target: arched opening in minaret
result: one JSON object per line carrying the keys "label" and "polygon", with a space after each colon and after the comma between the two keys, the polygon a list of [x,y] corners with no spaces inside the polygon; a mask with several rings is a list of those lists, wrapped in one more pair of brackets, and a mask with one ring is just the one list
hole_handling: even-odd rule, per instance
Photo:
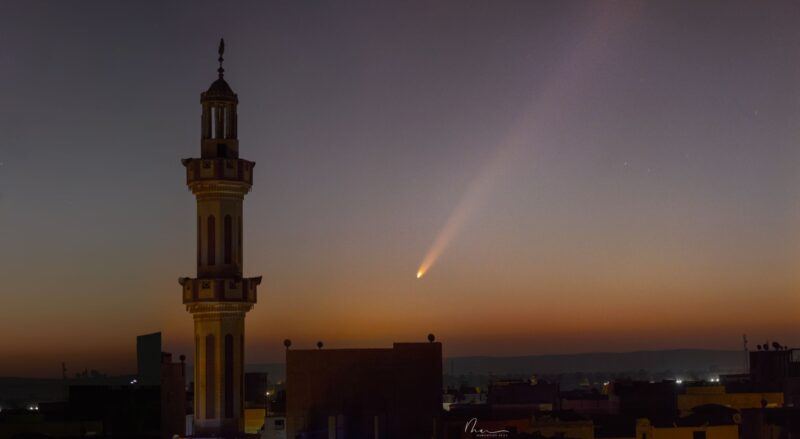
{"label": "arched opening in minaret", "polygon": [[216,374],[215,365],[215,340],[213,334],[208,334],[205,339],[205,350],[206,386],[205,390],[206,394],[205,403],[206,403],[205,412],[206,419],[212,419],[216,417],[215,412],[215,391],[216,387],[215,378]]}
{"label": "arched opening in minaret", "polygon": [[225,418],[232,418],[234,415],[233,399],[234,371],[234,356],[233,337],[230,333],[225,336],[225,356],[224,385],[225,389],[224,393],[225,401]]}
{"label": "arched opening in minaret", "polygon": [[[244,365],[244,334],[239,334],[239,362]],[[244,380],[241,376],[239,379],[239,394],[244,396]],[[241,416],[244,414],[240,407],[239,416]]]}
{"label": "arched opening in minaret", "polygon": [[230,138],[230,133],[229,135],[230,130],[229,117],[229,109],[226,105],[222,110],[223,110],[223,135],[222,137],[226,139]]}
{"label": "arched opening in minaret", "polygon": [[201,259],[202,257],[202,249],[201,251],[202,243],[202,234],[201,230],[202,222],[201,216],[198,216],[197,221],[197,264],[199,267],[202,263]]}
{"label": "arched opening in minaret", "polygon": [[211,106],[210,107],[210,124],[209,128],[210,134],[209,138],[216,138],[216,131],[217,127],[216,122],[216,116],[217,110],[213,105]]}
{"label": "arched opening in minaret", "polygon": [[212,215],[207,218],[207,265],[215,265],[215,256],[216,252],[215,245],[215,217]]}
{"label": "arched opening in minaret", "polygon": [[224,264],[232,264],[232,243],[233,239],[232,234],[232,220],[230,215],[226,215],[224,219]]}
{"label": "arched opening in minaret", "polygon": [[237,251],[239,267],[240,272],[242,270],[243,252],[243,229],[242,218],[240,215],[238,218],[238,237],[237,241],[238,246]]}

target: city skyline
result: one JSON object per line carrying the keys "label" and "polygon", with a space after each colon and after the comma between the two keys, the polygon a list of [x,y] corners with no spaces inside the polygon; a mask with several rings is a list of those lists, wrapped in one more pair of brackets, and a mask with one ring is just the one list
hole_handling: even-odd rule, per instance
{"label": "city skyline", "polygon": [[[193,199],[186,191],[180,159],[195,155],[199,146],[200,94],[216,76],[216,41],[226,38],[226,77],[239,95],[239,138],[244,156],[256,162],[254,189],[245,210],[244,275],[264,274],[258,303],[248,318],[247,363],[280,362],[285,337],[301,348],[323,340],[326,347],[383,347],[393,340],[423,341],[430,331],[443,343],[444,355],[515,355],[680,348],[740,349],[743,332],[755,343],[775,340],[796,345],[800,253],[799,86],[800,5],[708,2],[648,3],[469,3],[345,4],[250,3],[218,9],[211,3],[95,4],[80,10],[65,4],[12,4],[0,19],[2,92],[10,104],[0,107],[0,222],[4,287],[0,299],[0,375],[59,376],[61,362],[115,373],[134,356],[134,335],[163,330],[166,350],[192,358],[192,326],[179,299],[178,274],[194,274]],[[215,19],[222,27],[194,25]]]}

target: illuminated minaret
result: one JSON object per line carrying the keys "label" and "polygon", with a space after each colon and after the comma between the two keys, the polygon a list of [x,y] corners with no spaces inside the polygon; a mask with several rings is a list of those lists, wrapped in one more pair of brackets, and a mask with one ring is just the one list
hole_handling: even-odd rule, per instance
{"label": "illuminated minaret", "polygon": [[243,278],[243,198],[251,189],[254,163],[240,158],[237,134],[237,108],[238,98],[224,79],[223,59],[224,41],[220,40],[219,50],[219,76],[201,96],[202,111],[201,124],[201,157],[182,160],[186,169],[187,185],[197,199],[197,278],[180,278],[184,304],[194,319],[195,346],[194,391],[194,436],[233,436],[243,432],[244,326],[245,315],[257,301],[256,290],[262,277]]}

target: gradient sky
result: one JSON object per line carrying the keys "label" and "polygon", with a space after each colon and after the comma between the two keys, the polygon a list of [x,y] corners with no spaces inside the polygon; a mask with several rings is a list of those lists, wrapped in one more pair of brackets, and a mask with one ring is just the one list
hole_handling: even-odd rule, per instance
{"label": "gradient sky", "polygon": [[[743,332],[755,343],[800,344],[800,9],[798,2],[684,1],[680,2],[426,1],[379,2],[363,1],[200,2],[3,2],[0,26],[0,375],[58,376],[62,359],[73,372],[87,367],[115,373],[132,371],[136,334],[163,330],[166,350],[191,356],[192,319],[182,305],[177,277],[195,275],[195,199],[187,189],[181,158],[199,156],[200,93],[215,79],[217,40],[226,38],[226,78],[239,96],[239,134],[242,157],[257,162],[254,188],[245,201],[245,275],[264,275],[257,305],[246,319],[248,363],[282,361],[284,337],[305,348],[322,339],[329,347],[387,346],[393,341],[423,341],[431,331],[444,343],[445,355],[558,353],[695,347],[739,349]],[[438,257],[421,280],[415,278],[418,266],[439,236]]]}

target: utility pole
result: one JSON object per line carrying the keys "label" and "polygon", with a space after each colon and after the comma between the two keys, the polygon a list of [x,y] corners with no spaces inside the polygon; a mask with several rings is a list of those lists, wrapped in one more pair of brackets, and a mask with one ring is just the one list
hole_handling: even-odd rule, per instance
{"label": "utility pole", "polygon": [[743,352],[744,360],[743,358],[744,370],[746,374],[749,370],[749,359],[748,342],[747,335],[743,333],[742,337],[743,341]]}

